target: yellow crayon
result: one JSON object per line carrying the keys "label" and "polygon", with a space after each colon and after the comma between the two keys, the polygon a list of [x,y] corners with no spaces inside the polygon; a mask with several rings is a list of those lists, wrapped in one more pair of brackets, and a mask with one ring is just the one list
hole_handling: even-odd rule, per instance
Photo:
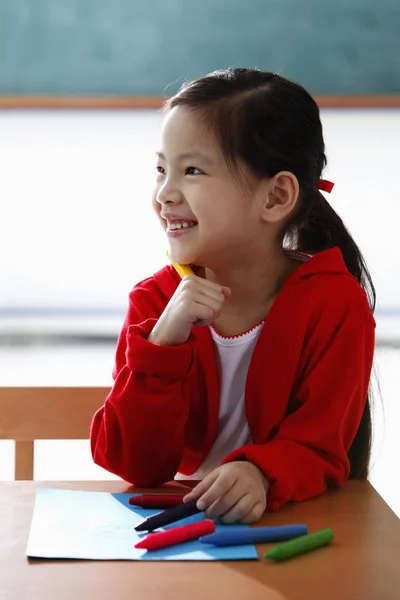
{"label": "yellow crayon", "polygon": [[166,253],[171,263],[175,269],[182,279],[186,276],[194,274],[193,271],[189,265],[184,265],[177,263],[170,258],[168,252],[168,250]]}

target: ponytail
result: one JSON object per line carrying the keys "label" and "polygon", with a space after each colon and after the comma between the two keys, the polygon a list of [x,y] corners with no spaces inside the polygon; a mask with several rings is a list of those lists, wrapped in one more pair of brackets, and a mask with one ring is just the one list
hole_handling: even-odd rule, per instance
{"label": "ponytail", "polygon": [[[357,280],[366,293],[372,313],[375,311],[376,297],[374,285],[363,257],[358,247],[338,215],[318,189],[308,191],[306,201],[302,203],[303,215],[296,215],[297,223],[302,218],[297,228],[297,250],[307,253],[314,253],[334,247],[338,247],[341,251],[345,263],[348,270]],[[350,463],[350,479],[366,479],[368,475],[368,470],[371,452],[372,429],[371,408],[373,399],[370,385],[358,431],[348,452],[348,456]]]}
{"label": "ponytail", "polygon": [[307,195],[306,202],[302,203],[305,208],[305,213],[299,226],[297,238],[298,250],[307,253],[319,252],[330,248],[337,247],[341,250],[347,269],[356,279],[367,295],[371,311],[375,311],[376,296],[374,286],[366,264],[360,250],[339,216],[319,190],[313,189]]}

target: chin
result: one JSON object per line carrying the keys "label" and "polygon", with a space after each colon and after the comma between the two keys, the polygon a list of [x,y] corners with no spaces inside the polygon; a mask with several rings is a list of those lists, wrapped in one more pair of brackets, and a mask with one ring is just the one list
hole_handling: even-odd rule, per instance
{"label": "chin", "polygon": [[170,259],[177,263],[187,265],[196,264],[196,253],[192,252],[185,251],[182,249],[170,248],[168,252]]}
{"label": "chin", "polygon": [[174,255],[171,256],[172,260],[173,260],[178,263],[184,265],[191,265],[198,264],[195,258],[194,257],[193,259],[191,255],[183,254],[179,254],[179,252],[177,257],[174,257]]}

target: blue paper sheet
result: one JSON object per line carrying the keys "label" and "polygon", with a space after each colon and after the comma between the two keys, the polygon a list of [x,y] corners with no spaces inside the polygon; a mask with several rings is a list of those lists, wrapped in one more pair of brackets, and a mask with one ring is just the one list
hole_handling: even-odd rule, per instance
{"label": "blue paper sheet", "polygon": [[[36,493],[35,503],[26,553],[28,557],[37,558],[61,559],[118,560],[189,560],[195,561],[218,560],[237,560],[258,559],[257,552],[254,545],[219,547],[208,546],[196,540],[150,552],[133,547],[144,535],[135,531],[134,527],[145,518],[159,511],[130,506],[127,500],[134,494],[81,491],[39,488]],[[168,526],[168,528],[201,520],[205,517],[201,513]],[[217,523],[217,530],[225,526]],[[242,524],[234,527],[248,527]]]}

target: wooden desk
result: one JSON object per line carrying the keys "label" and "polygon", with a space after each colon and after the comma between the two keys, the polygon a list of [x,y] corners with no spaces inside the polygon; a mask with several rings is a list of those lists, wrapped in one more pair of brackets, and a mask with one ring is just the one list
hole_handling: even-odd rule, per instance
{"label": "wooden desk", "polygon": [[[331,492],[317,499],[301,504],[287,506],[278,513],[264,515],[262,524],[276,525],[291,522],[305,522],[311,531],[331,526],[335,534],[335,540],[331,546],[280,564],[267,561],[261,557],[259,561],[190,563],[186,562],[83,561],[27,560],[25,553],[33,508],[36,487],[46,487],[117,492],[133,491],[126,483],[117,481],[101,482],[0,482],[0,600],[225,600],[398,600],[400,596],[400,521],[369,483],[350,482],[342,490]],[[260,556],[271,546],[259,545]]]}

